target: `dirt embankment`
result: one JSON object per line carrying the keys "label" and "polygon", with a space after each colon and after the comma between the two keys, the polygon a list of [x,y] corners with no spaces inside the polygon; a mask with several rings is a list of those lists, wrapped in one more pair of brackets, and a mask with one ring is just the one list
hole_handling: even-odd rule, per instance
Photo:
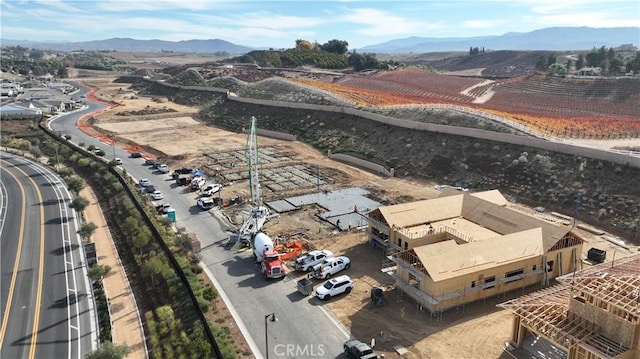
{"label": "dirt embankment", "polygon": [[258,115],[260,128],[295,134],[300,140],[310,144],[323,152],[346,153],[362,157],[395,170],[396,176],[403,178],[417,178],[452,185],[463,185],[475,191],[499,189],[513,201],[540,206],[564,213],[574,213],[578,196],[580,200],[578,212],[580,219],[636,242],[640,241],[640,187],[630,185],[640,178],[640,170],[636,168],[575,156],[495,142],[437,133],[421,132],[388,126],[364,119],[343,114],[275,108],[225,101],[198,113],[199,117],[210,124],[237,131],[247,126],[245,119]]}

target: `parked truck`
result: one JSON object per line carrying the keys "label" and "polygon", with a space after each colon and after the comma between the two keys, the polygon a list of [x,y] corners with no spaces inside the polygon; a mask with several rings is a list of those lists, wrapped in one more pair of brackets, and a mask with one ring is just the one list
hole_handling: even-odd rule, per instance
{"label": "parked truck", "polygon": [[313,277],[317,279],[329,279],[333,275],[341,271],[350,267],[350,259],[345,256],[339,256],[337,257],[325,258],[321,263],[314,266],[313,271]]}
{"label": "parked truck", "polygon": [[273,240],[266,234],[262,232],[258,232],[253,241],[254,255],[256,262],[260,262],[262,273],[265,279],[276,278],[280,278],[284,276],[285,272],[284,268],[280,259],[280,255],[274,248]]}
{"label": "parked truck", "polygon": [[266,233],[260,232],[255,235],[253,242],[254,255],[255,261],[259,263],[263,261],[264,255],[267,252],[274,251],[274,246],[273,241]]}
{"label": "parked truck", "polygon": [[188,185],[191,181],[193,177],[191,174],[179,174],[175,177],[174,177],[176,181],[176,184],[181,186],[186,185]]}
{"label": "parked truck", "polygon": [[263,252],[263,259],[261,263],[262,273],[265,279],[278,278],[283,278],[286,273],[282,264],[279,253],[273,250]]}
{"label": "parked truck", "polygon": [[321,263],[325,258],[330,258],[334,256],[332,252],[327,250],[313,250],[300,257],[296,259],[295,268],[296,270],[305,272],[313,270],[314,266]]}

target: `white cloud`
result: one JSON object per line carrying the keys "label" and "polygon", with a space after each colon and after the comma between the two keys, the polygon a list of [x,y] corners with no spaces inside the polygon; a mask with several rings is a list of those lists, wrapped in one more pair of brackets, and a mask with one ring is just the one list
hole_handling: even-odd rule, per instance
{"label": "white cloud", "polygon": [[581,12],[579,13],[568,13],[539,16],[534,19],[535,24],[540,27],[563,26],[576,26],[607,27],[638,26],[638,19],[621,19],[605,12]]}
{"label": "white cloud", "polygon": [[229,25],[237,28],[248,27],[252,27],[270,29],[290,29],[311,27],[321,25],[327,23],[327,19],[320,17],[287,16],[264,11],[255,11],[257,12],[237,13],[229,13],[224,16],[212,15],[204,15],[198,14],[193,16],[197,21],[219,25]]}
{"label": "white cloud", "polygon": [[117,12],[142,11],[156,11],[179,10],[205,10],[218,8],[226,6],[232,3],[225,1],[191,0],[136,0],[132,1],[126,0],[107,0],[96,4],[98,8],[104,11]]}
{"label": "white cloud", "polygon": [[368,36],[377,36],[404,35],[422,32],[439,28],[441,25],[436,23],[422,22],[416,21],[373,8],[361,8],[352,10],[349,14],[338,16],[336,20],[358,25],[365,25],[365,27],[355,29],[354,32]]}
{"label": "white cloud", "polygon": [[2,26],[2,38],[22,40],[23,39],[35,41],[39,40],[44,41],[57,40],[70,38],[73,34],[73,33],[61,30],[48,30],[28,28],[22,27],[6,26]]}
{"label": "white cloud", "polygon": [[76,13],[81,11],[78,8],[60,0],[34,0],[34,2],[42,6],[48,7],[60,10],[68,14],[69,13]]}

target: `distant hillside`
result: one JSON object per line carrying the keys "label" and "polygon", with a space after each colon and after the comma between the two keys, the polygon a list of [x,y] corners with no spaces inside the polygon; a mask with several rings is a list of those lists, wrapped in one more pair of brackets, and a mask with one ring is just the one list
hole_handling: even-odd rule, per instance
{"label": "distant hillside", "polygon": [[244,54],[254,49],[248,47],[237,45],[227,41],[218,39],[177,41],[179,42],[159,40],[139,40],[128,38],[110,38],[112,39],[81,42],[67,42],[47,43],[13,40],[2,40],[2,46],[21,46],[46,50],[67,51],[75,51],[79,50],[90,51],[111,51],[113,50],[123,52],[175,52],[198,53],[205,53],[212,54],[225,52],[229,54]]}
{"label": "distant hillside", "polygon": [[586,50],[603,47],[615,47],[625,44],[631,44],[640,47],[640,27],[593,28],[587,27],[551,27],[524,33],[507,33],[503,35],[465,38],[441,38],[413,37],[393,40],[379,44],[367,46],[357,50],[361,53],[403,53],[457,51],[467,51],[472,47],[484,48],[488,50],[547,50],[552,51],[575,50]]}

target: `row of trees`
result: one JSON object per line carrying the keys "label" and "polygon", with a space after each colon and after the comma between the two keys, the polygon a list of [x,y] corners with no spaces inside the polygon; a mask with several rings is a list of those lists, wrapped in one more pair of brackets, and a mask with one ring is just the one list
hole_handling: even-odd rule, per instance
{"label": "row of trees", "polygon": [[322,44],[316,42],[312,43],[308,40],[298,39],[296,42],[295,48],[283,50],[254,51],[235,60],[244,63],[254,63],[260,66],[267,67],[295,67],[308,65],[322,68],[333,69],[345,69],[351,66],[355,71],[360,71],[370,69],[388,69],[390,66],[395,67],[404,66],[404,64],[391,60],[381,62],[377,60],[375,54],[360,54],[355,51],[348,53],[348,41],[334,39]]}
{"label": "row of trees", "polygon": [[585,67],[598,67],[602,69],[602,74],[612,76],[620,75],[629,73],[640,74],[640,52],[637,51],[631,55],[627,52],[622,51],[618,52],[613,48],[606,49],[604,46],[598,49],[594,48],[586,53],[579,53],[577,59],[574,61],[570,59],[563,64],[557,62],[557,55],[553,54],[540,56],[535,65],[536,70],[555,75],[565,75],[572,71],[580,70]]}
{"label": "row of trees", "polygon": [[[129,269],[129,279],[145,299],[138,302],[141,310],[147,313],[146,320],[148,339],[152,357],[212,357],[211,347],[205,334],[205,330],[195,313],[198,309],[206,312],[215,307],[218,295],[216,289],[209,284],[203,285],[196,275],[201,272],[198,258],[185,249],[186,238],[174,234],[166,218],[156,217],[154,209],[150,207],[150,217],[187,277],[191,288],[197,298],[199,309],[193,306],[184,287],[133,202],[127,195],[122,185],[103,163],[73,151],[70,147],[54,141],[40,130],[36,122],[20,121],[23,127],[7,126],[8,130],[2,132],[2,143],[38,157],[43,155],[49,157],[49,164],[58,168],[58,160],[63,160],[67,167],[57,171],[64,177],[69,190],[76,195],[69,205],[81,214],[90,202],[78,195],[87,183],[101,190],[96,192],[117,245],[121,260]],[[88,354],[86,358],[120,358],[126,354],[126,347],[109,344],[110,332],[108,311],[105,306],[105,315],[100,314],[101,340],[104,344],[96,351]],[[238,356],[225,320],[218,318],[215,323],[208,322],[224,358],[233,358]],[[89,275],[94,284],[99,284],[110,268],[102,265],[90,268]],[[81,225],[79,233],[88,242],[96,229],[95,224],[88,222]],[[146,204],[147,199],[141,194],[136,200]],[[73,175],[72,167],[81,176]],[[80,147],[86,146],[79,142]]]}

